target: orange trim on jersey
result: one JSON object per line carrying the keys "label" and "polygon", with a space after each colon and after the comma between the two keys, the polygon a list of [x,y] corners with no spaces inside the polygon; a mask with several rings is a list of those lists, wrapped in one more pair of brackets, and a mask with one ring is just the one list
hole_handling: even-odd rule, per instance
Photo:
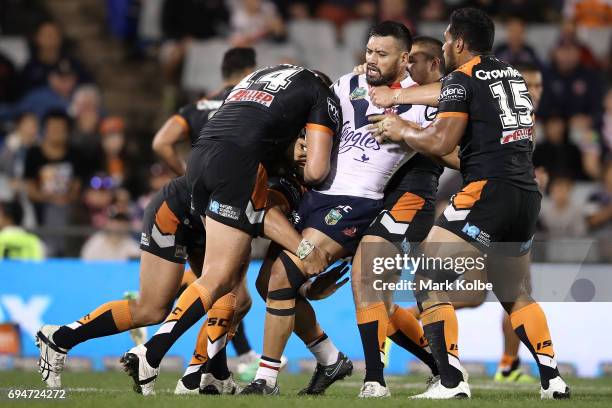
{"label": "orange trim on jersey", "polygon": [[425,199],[414,194],[409,192],[406,192],[398,199],[390,211],[391,215],[395,221],[407,223],[412,222],[418,210],[422,209],[425,203]]}
{"label": "orange trim on jersey", "polygon": [[472,182],[467,185],[458,193],[452,198],[452,203],[455,209],[468,209],[473,207],[474,205],[480,198],[484,187],[488,180],[481,180],[479,181]]}
{"label": "orange trim on jersey", "polygon": [[458,118],[463,118],[467,119],[469,117],[468,113],[462,112],[440,112],[437,114],[437,118],[447,118],[451,117]]}
{"label": "orange trim on jersey", "polygon": [[309,129],[321,131],[329,134],[332,136],[333,136],[335,132],[333,130],[326,126],[318,124],[308,123],[307,122],[306,127],[307,131]]}
{"label": "orange trim on jersey", "polygon": [[175,234],[180,221],[168,206],[165,200],[157,211],[155,217],[155,223],[163,234]]}
{"label": "orange trim on jersey", "polygon": [[481,58],[480,56],[476,56],[455,70],[456,71],[462,72],[467,75],[471,77],[472,75],[473,67],[481,62]]}
{"label": "orange trim on jersey", "polygon": [[268,180],[266,171],[263,165],[259,164],[258,170],[255,183],[251,197],[254,209],[256,211],[263,209],[266,207],[268,192]]}
{"label": "orange trim on jersey", "polygon": [[176,114],[171,117],[171,120],[175,121],[177,123],[183,128],[185,132],[189,132],[190,131],[190,127],[188,123],[185,118],[180,115]]}

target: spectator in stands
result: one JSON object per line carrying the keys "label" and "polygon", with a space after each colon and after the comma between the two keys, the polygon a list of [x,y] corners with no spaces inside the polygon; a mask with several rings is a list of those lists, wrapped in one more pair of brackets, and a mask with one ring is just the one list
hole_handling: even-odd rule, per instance
{"label": "spectator in stands", "polygon": [[443,21],[447,20],[448,16],[448,10],[446,5],[443,0],[432,0],[430,1],[425,1],[425,3],[421,9],[419,14],[420,18],[420,21]]}
{"label": "spectator in stands", "polygon": [[565,18],[569,20],[575,21],[578,26],[585,27],[599,27],[603,28],[612,26],[612,3],[608,0],[565,0],[563,12]]}
{"label": "spectator in stands", "polygon": [[[24,171],[26,151],[36,143],[39,130],[38,119],[36,115],[30,112],[24,112],[15,119],[15,130],[7,136],[4,146],[0,151],[0,172],[5,174],[17,184],[19,180],[23,177]],[[14,188],[19,187],[14,184]]]}
{"label": "spectator in stands", "polygon": [[44,251],[43,246],[39,238],[35,235],[25,230],[21,226],[24,215],[22,207],[18,200],[14,200],[6,202],[0,202],[0,260],[5,259],[34,260],[41,260],[44,256]]}
{"label": "spectator in stands", "polygon": [[533,161],[536,168],[540,167],[544,168],[551,178],[559,174],[568,175],[575,179],[578,178],[585,178],[582,168],[582,160],[581,153],[578,147],[567,139],[567,122],[560,116],[556,115],[547,119],[545,123],[545,140],[537,145],[533,155]]}
{"label": "spectator in stands", "polygon": [[124,186],[130,177],[130,161],[128,158],[125,136],[125,124],[122,118],[116,116],[112,116],[105,119],[101,122],[100,128],[102,148],[102,160],[100,169],[112,178],[115,186]]}
{"label": "spectator in stands", "polygon": [[585,215],[581,203],[576,203],[572,201],[573,189],[573,181],[571,177],[563,176],[556,176],[551,179],[549,185],[549,195],[542,200],[540,216],[540,221],[547,233],[549,239],[571,238],[582,237],[586,234],[586,228]]}
{"label": "spectator in stands", "polygon": [[81,251],[81,258],[85,260],[108,260],[125,261],[138,258],[140,254],[139,244],[134,239],[131,234],[130,227],[130,220],[129,215],[112,210],[107,223],[102,231],[97,232],[86,241]]}
{"label": "spectator in stands", "polygon": [[602,180],[596,191],[589,197],[586,210],[587,216],[586,220],[588,224],[590,235],[600,240],[600,254],[604,256],[607,260],[612,260],[612,161],[608,161],[604,167]]}
{"label": "spectator in stands", "polygon": [[110,207],[113,203],[116,186],[113,179],[108,174],[102,173],[97,173],[92,176],[84,187],[83,198],[83,202],[87,210],[90,225],[96,228],[103,228],[107,221]]}
{"label": "spectator in stands", "polygon": [[180,76],[180,69],[188,47],[192,40],[197,39],[201,40],[218,36],[227,31],[229,16],[224,0],[165,0],[162,9],[162,29],[165,39],[160,50],[160,59],[165,81],[170,87],[165,90],[165,99],[173,99],[174,88],[178,83]]}
{"label": "spectator in stands", "polygon": [[505,43],[501,44],[494,50],[494,54],[500,59],[507,62],[512,65],[528,64],[541,68],[541,64],[534,49],[525,41],[525,24],[523,20],[515,17],[510,19],[506,22],[507,40]]}
{"label": "spectator in stands", "polygon": [[0,104],[13,103],[17,101],[20,96],[21,92],[20,79],[17,71],[12,61],[0,51]]}
{"label": "spectator in stands", "polygon": [[411,9],[408,0],[381,0],[379,3],[379,12],[378,21],[395,21],[405,24],[414,34],[415,30],[415,21],[413,21],[414,16]]}
{"label": "spectator in stands", "polygon": [[569,40],[565,40],[553,51],[553,61],[552,66],[545,78],[545,88],[540,109],[541,116],[549,116],[552,111],[561,113],[562,117],[569,118],[578,114],[588,114],[597,118],[601,110],[602,93],[601,80],[599,73],[583,66],[580,62],[580,49],[577,43]]}
{"label": "spectator in stands", "polygon": [[569,139],[580,149],[584,172],[591,179],[598,180],[601,174],[601,160],[602,152],[600,136],[599,132],[594,128],[591,116],[583,114],[579,114],[572,117],[569,122]]}
{"label": "spectator in stands", "polygon": [[334,24],[339,32],[344,24],[353,19],[368,19],[373,20],[376,16],[376,2],[369,0],[327,0],[319,2],[316,8],[316,16],[321,19],[328,21]]}
{"label": "spectator in stands", "polygon": [[18,105],[17,111],[30,111],[36,113],[41,120],[49,110],[60,110],[67,112],[70,105],[72,95],[78,81],[78,77],[70,60],[64,59],[54,66],[48,76],[48,85],[43,85],[33,89],[25,95]]}
{"label": "spectator in stands", "polygon": [[579,48],[580,54],[580,64],[589,68],[595,69],[599,67],[599,63],[592,51],[578,36],[576,23],[571,20],[565,20],[561,22],[560,29],[559,44],[568,43],[573,43]]}
{"label": "spectator in stands", "polygon": [[230,2],[231,6],[231,34],[230,41],[233,46],[248,47],[267,39],[279,39],[283,37],[285,33],[285,27],[283,21],[278,12],[274,3],[268,0],[234,0]]}
{"label": "spectator in stands", "polygon": [[37,88],[46,85],[49,78],[49,73],[59,64],[63,61],[68,60],[74,72],[79,83],[85,82],[89,82],[91,78],[80,62],[69,53],[61,30],[58,24],[52,21],[44,21],[38,26],[31,43],[30,58],[24,67],[21,74],[23,86],[27,89]]}
{"label": "spectator in stands", "polygon": [[602,137],[602,141],[603,147],[605,151],[604,155],[607,160],[612,160],[612,86],[608,90],[604,99],[603,105],[604,107],[603,114],[600,121],[600,129]]}
{"label": "spectator in stands", "polygon": [[101,156],[101,138],[99,133],[100,121],[102,113],[100,93],[94,85],[87,84],[79,87],[74,93],[69,109],[69,113],[74,122],[73,131],[71,137],[71,143],[80,153],[84,163],[89,163],[89,166],[85,165],[82,176],[85,180],[91,177],[97,168],[97,163]]}
{"label": "spectator in stands", "polygon": [[[69,224],[72,204],[78,200],[81,188],[78,152],[69,146],[70,118],[62,111],[49,111],[45,117],[43,124],[43,135],[41,144],[30,148],[26,153],[24,177],[26,182],[27,195],[34,205],[39,225],[51,228],[63,228]],[[65,243],[63,239],[56,236],[45,239],[50,253],[54,256],[63,254],[65,249]]]}

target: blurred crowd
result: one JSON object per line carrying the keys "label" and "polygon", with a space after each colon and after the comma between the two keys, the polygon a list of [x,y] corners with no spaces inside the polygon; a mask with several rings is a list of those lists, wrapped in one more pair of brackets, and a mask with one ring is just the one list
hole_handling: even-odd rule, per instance
{"label": "blurred crowd", "polygon": [[[612,43],[608,32],[606,53],[594,52],[594,44],[582,41],[576,33],[583,28],[612,29],[612,0],[323,0],[311,1],[257,0],[106,0],[108,32],[124,41],[124,46],[134,58],[154,58],[159,63],[164,85],[180,88],[181,72],[186,52],[194,41],[223,37],[232,45],[251,46],[264,42],[273,44],[287,42],[287,26],[293,21],[315,19],[330,21],[338,30],[340,42],[341,27],[353,20],[383,21],[388,19],[402,21],[416,33],[421,22],[445,22],[453,9],[466,5],[486,9],[506,30],[506,40],[496,46],[495,55],[513,64],[537,65],[543,73],[543,96],[537,116],[537,147],[533,156],[539,181],[545,196],[540,221],[542,236],[553,239],[594,237],[611,242],[612,224]],[[76,57],[71,47],[79,38],[67,38],[59,24],[42,12],[37,14],[17,0],[0,0],[0,35],[21,35],[29,40],[29,60],[20,68],[0,51],[0,223],[0,258],[9,254],[2,238],[6,231],[41,240],[39,253],[50,256],[82,256],[87,259],[138,257],[137,239],[141,214],[150,196],[174,175],[164,166],[153,160],[149,140],[136,140],[127,132],[126,119],[112,114],[113,106],[104,106],[100,85],[87,68],[87,64]],[[558,40],[546,59],[536,53],[525,32],[531,23],[548,23],[558,26]],[[161,39],[153,43],[139,35],[141,8],[153,1],[159,4]],[[136,159],[143,151],[150,157],[144,170]],[[40,0],[27,4],[45,4]]]}

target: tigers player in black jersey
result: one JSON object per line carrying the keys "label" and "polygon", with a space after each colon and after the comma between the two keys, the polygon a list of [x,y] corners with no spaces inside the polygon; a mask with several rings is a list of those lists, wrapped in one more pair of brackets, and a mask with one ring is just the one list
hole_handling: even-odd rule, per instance
{"label": "tigers player in black jersey", "polygon": [[244,78],[232,91],[220,109],[202,129],[200,137],[192,149],[187,168],[187,178],[191,191],[191,210],[205,222],[207,235],[216,239],[207,239],[205,257],[202,276],[184,291],[159,331],[144,345],[132,349],[122,358],[126,368],[143,394],[152,394],[160,363],[166,352],[183,333],[209,311],[214,302],[231,291],[242,278],[240,271],[248,260],[252,237],[264,234],[293,253],[294,262],[299,263],[308,275],[317,275],[327,266],[327,260],[323,252],[308,240],[303,239],[291,226],[286,218],[274,237],[266,229],[267,177],[266,166],[270,166],[296,139],[305,126],[308,154],[304,168],[304,178],[307,183],[316,184],[325,178],[329,172],[331,149],[340,121],[337,102],[333,94],[313,72],[297,66],[280,65],[262,69]]}
{"label": "tigers player in black jersey", "polygon": [[231,48],[224,54],[221,69],[223,81],[222,90],[210,98],[203,98],[194,103],[187,104],[179,109],[177,113],[170,117],[159,130],[153,139],[152,146],[155,153],[179,176],[185,174],[186,162],[176,150],[176,145],[183,140],[189,140],[192,146],[199,136],[201,129],[219,108],[232,89],[240,80],[254,71],[256,66],[256,55],[253,48]]}
{"label": "tigers player in black jersey", "polygon": [[[559,374],[551,337],[543,310],[532,298],[523,284],[529,271],[529,255],[540,205],[541,195],[536,184],[531,158],[533,147],[533,105],[524,80],[517,70],[491,55],[494,33],[494,23],[484,12],[470,7],[454,11],[445,34],[444,54],[449,74],[444,79],[439,97],[439,113],[433,123],[425,129],[390,116],[372,118],[376,123],[372,126],[380,140],[402,141],[415,150],[429,155],[442,156],[451,152],[459,145],[460,166],[465,185],[451,200],[449,206],[439,218],[423,243],[424,255],[455,258],[459,254],[476,259],[484,254],[493,254],[488,263],[488,278],[494,292],[509,315],[513,329],[532,354],[539,368],[541,385],[540,395],[543,400],[569,398],[571,391]],[[471,397],[470,389],[462,374],[458,354],[458,327],[456,315],[445,290],[433,290],[423,283],[452,283],[459,275],[453,270],[440,270],[417,271],[415,293],[421,313],[425,333],[440,372],[441,382],[416,398],[446,399]],[[509,285],[508,274],[515,283]]]}

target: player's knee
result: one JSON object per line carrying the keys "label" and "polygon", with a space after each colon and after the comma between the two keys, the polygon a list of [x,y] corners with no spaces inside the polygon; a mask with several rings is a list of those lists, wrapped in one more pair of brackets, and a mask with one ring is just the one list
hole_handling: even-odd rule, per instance
{"label": "player's knee", "polygon": [[257,276],[255,285],[258,293],[263,300],[265,300],[267,296],[267,293],[270,275],[261,273]]}
{"label": "player's knee", "polygon": [[134,303],[134,307],[132,310],[132,320],[134,325],[139,326],[145,326],[157,324],[163,322],[168,314],[168,310],[166,307],[150,304],[143,303],[138,301]]}

